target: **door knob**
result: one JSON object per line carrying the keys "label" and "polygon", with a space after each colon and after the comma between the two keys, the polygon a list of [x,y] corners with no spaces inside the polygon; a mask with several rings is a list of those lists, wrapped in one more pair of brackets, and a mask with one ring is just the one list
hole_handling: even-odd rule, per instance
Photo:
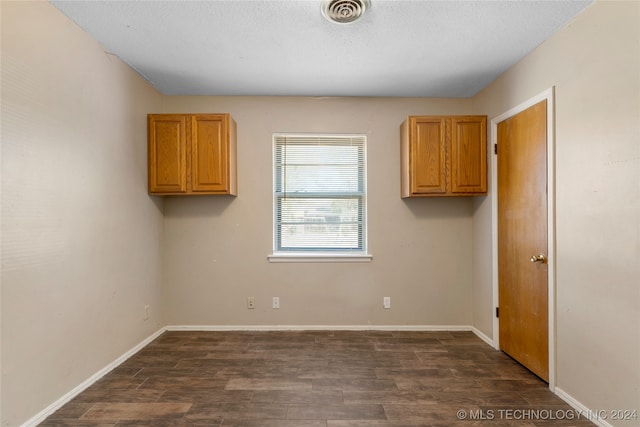
{"label": "door knob", "polygon": [[542,254],[538,255],[533,255],[530,259],[531,262],[536,262],[545,263],[546,261],[546,259],[544,255]]}

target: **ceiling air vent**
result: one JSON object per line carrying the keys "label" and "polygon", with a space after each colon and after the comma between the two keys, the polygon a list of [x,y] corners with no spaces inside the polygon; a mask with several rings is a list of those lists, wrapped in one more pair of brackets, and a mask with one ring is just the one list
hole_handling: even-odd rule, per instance
{"label": "ceiling air vent", "polygon": [[324,17],[331,22],[342,24],[347,24],[359,20],[370,6],[370,0],[323,0],[321,9]]}

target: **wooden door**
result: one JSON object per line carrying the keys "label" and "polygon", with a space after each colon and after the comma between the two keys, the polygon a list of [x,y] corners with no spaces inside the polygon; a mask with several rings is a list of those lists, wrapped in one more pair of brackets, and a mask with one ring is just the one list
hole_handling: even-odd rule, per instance
{"label": "wooden door", "polygon": [[225,193],[229,192],[228,183],[228,131],[224,115],[197,115],[192,117],[191,128],[191,180],[193,192],[216,192]]}
{"label": "wooden door", "polygon": [[498,261],[499,301],[499,340],[501,349],[545,381],[549,380],[548,295],[548,271],[546,259],[532,258],[547,254],[547,124],[547,101],[543,101],[498,124]]}
{"label": "wooden door", "polygon": [[451,193],[484,194],[487,190],[486,118],[482,116],[451,117],[450,145],[451,149]]}
{"label": "wooden door", "polygon": [[183,193],[187,191],[187,160],[186,153],[187,131],[187,123],[185,115],[148,115],[148,146],[149,193]]}
{"label": "wooden door", "polygon": [[447,192],[446,179],[446,148],[445,117],[420,117],[412,119],[410,126],[410,164],[411,194],[443,194]]}

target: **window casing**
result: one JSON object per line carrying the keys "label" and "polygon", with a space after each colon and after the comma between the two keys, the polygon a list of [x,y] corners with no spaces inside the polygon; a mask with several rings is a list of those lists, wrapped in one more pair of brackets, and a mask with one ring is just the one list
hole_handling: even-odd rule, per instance
{"label": "window casing", "polygon": [[274,151],[274,255],[330,255],[357,256],[366,254],[366,135],[306,134],[289,134],[279,133],[273,135]]}

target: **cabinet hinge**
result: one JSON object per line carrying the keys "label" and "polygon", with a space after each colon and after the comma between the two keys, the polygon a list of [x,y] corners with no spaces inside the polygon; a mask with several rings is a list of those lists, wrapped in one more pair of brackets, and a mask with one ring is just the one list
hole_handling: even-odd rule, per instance
{"label": "cabinet hinge", "polygon": [[498,144],[494,144],[494,154],[496,154],[497,156],[498,152]]}
{"label": "cabinet hinge", "polygon": [[496,318],[499,318],[499,307],[496,307],[495,310],[495,314]]}

